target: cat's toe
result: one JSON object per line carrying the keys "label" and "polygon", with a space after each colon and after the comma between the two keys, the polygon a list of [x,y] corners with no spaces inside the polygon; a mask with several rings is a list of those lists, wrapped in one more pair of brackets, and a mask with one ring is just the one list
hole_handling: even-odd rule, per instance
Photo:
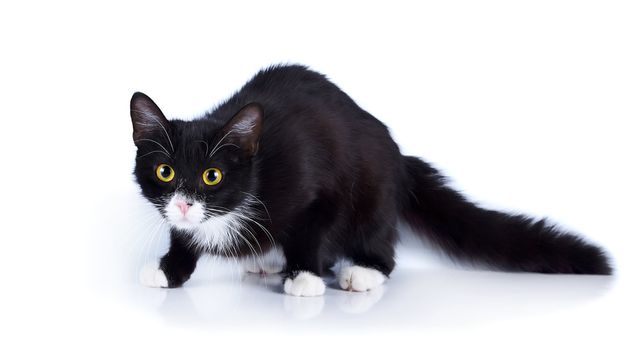
{"label": "cat's toe", "polygon": [[142,285],[149,287],[160,288],[168,288],[168,282],[166,277],[163,271],[154,265],[145,265],[140,272],[139,278]]}
{"label": "cat's toe", "polygon": [[370,290],[384,283],[386,276],[377,270],[370,268],[355,265],[342,268],[338,277],[338,283],[342,289],[351,291],[362,292]]}
{"label": "cat's toe", "polygon": [[325,294],[325,284],[321,277],[317,276],[310,272],[299,272],[294,278],[287,278],[284,283],[284,289],[285,293],[295,296],[319,296]]}

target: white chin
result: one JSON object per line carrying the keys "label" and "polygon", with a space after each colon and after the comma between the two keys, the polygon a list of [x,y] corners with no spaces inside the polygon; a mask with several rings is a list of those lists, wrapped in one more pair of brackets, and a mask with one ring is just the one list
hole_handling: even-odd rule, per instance
{"label": "white chin", "polygon": [[172,227],[183,230],[193,230],[197,228],[198,227],[198,223],[194,223],[188,220],[183,219],[179,220],[170,220],[169,222]]}

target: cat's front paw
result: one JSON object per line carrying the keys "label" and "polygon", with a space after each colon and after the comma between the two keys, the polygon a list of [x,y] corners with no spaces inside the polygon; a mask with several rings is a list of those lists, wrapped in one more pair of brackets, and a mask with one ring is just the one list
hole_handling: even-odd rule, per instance
{"label": "cat's front paw", "polygon": [[342,268],[339,274],[338,279],[339,284],[342,289],[351,291],[362,292],[372,289],[382,284],[386,280],[386,276],[377,270],[370,268],[355,265]]}
{"label": "cat's front paw", "polygon": [[319,296],[325,294],[325,284],[321,277],[317,276],[310,272],[302,271],[292,278],[287,278],[284,283],[284,290],[286,294],[297,296]]}
{"label": "cat's front paw", "polygon": [[149,287],[158,288],[168,288],[168,281],[163,271],[154,265],[148,265],[144,266],[140,272],[139,278],[142,285]]}

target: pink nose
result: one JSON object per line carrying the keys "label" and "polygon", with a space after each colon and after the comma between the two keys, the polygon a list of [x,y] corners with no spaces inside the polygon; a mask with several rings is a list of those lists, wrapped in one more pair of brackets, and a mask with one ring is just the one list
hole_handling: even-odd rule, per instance
{"label": "pink nose", "polygon": [[181,200],[177,200],[175,204],[180,209],[181,213],[185,216],[191,206],[191,204],[190,204],[185,201]]}

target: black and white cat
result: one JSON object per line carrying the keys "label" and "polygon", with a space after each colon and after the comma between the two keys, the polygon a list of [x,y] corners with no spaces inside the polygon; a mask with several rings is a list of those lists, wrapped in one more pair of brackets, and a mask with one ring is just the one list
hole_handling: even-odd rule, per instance
{"label": "black and white cat", "polygon": [[402,219],[452,257],[461,260],[482,263],[501,270],[548,273],[611,274],[611,269],[604,251],[573,234],[559,230],[545,221],[480,208],[446,185],[443,176],[419,158],[403,155],[383,124],[361,108],[346,94],[322,75],[297,65],[271,67],[261,71],[233,96],[212,111],[193,121],[168,120],[154,102],[143,93],[135,93],[130,103],[137,155],[134,173],[145,198],[152,202],[171,226],[171,246],[157,268],[142,270],[141,277],[143,284],[158,287],[178,287],[188,280],[202,253],[245,258],[250,271],[284,272],[284,292],[299,296],[323,295],[325,288],[321,275],[342,258],[352,262],[337,273],[338,284],[345,290],[366,291],[383,283],[394,268],[394,251],[397,238],[396,223]]}

